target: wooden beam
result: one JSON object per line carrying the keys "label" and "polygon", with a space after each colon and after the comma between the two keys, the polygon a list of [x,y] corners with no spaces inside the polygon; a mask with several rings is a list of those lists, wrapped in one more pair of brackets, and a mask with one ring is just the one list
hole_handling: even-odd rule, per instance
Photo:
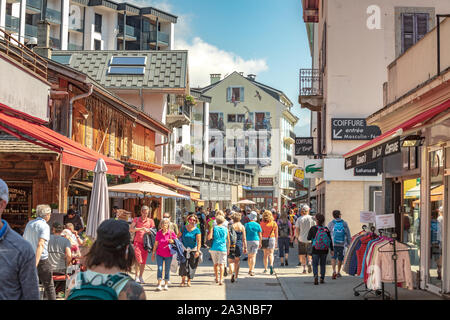
{"label": "wooden beam", "polygon": [[51,162],[47,161],[44,162],[44,163],[47,175],[48,182],[51,183],[53,179],[53,167]]}

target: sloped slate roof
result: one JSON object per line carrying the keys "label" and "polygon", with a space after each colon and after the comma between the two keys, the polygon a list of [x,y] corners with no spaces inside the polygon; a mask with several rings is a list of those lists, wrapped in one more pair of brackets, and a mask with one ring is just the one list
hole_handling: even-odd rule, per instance
{"label": "sloped slate roof", "polygon": [[[72,55],[68,66],[80,71],[86,74],[106,88],[127,89],[133,88],[154,89],[174,89],[187,87],[187,51],[177,51],[173,50],[169,51],[65,51],[53,51],[52,56],[65,55]],[[144,75],[108,75],[108,68],[112,56],[129,57],[147,57]]]}

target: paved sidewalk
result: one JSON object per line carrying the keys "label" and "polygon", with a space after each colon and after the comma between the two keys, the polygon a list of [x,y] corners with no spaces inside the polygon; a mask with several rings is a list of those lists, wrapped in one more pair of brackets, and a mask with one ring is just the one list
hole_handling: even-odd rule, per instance
{"label": "paved sidewalk", "polygon": [[[364,292],[359,296],[355,296],[353,289],[363,281],[359,278],[343,274],[342,278],[331,280],[332,271],[331,266],[327,266],[325,284],[313,285],[313,274],[301,274],[303,267],[297,267],[298,262],[297,249],[292,247],[289,259],[289,266],[281,268],[277,250],[275,254],[275,275],[263,274],[262,251],[258,252],[256,267],[256,275],[252,277],[248,275],[248,268],[247,261],[241,261],[240,275],[237,282],[231,283],[229,274],[225,279],[223,287],[216,284],[214,280],[213,264],[208,259],[209,255],[206,249],[202,249],[205,258],[202,264],[198,267],[196,275],[191,287],[180,287],[181,277],[171,273],[171,283],[168,291],[156,292],[156,264],[150,261],[150,256],[144,275],[146,295],[148,300],[286,300],[347,300],[360,301],[364,300]],[[439,296],[420,290],[409,290],[398,288],[399,300],[442,300]],[[388,283],[385,288],[394,299],[394,286]],[[369,299],[381,300],[381,297],[370,294]],[[360,289],[365,288],[361,285]]]}

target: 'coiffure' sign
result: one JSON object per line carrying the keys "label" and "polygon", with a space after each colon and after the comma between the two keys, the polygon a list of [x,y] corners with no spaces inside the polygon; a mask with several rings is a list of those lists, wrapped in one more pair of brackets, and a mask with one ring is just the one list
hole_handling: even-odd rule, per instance
{"label": "'coiffure' sign", "polygon": [[365,165],[383,157],[389,156],[400,152],[401,148],[400,137],[393,139],[388,141],[380,145],[376,146],[352,156],[345,159],[345,168],[346,170],[354,168],[360,166]]}

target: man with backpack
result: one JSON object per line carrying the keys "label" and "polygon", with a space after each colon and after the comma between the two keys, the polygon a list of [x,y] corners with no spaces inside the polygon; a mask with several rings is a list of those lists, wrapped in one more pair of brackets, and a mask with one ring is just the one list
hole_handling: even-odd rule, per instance
{"label": "man with backpack", "polygon": [[304,205],[301,210],[301,215],[296,221],[295,227],[296,237],[298,240],[298,250],[299,262],[298,266],[303,265],[303,274],[306,274],[306,265],[308,268],[308,273],[312,273],[311,262],[312,264],[311,247],[311,243],[307,238],[309,230],[315,225],[314,219],[309,213],[310,209],[308,205]]}
{"label": "man with backpack", "polygon": [[[351,234],[347,222],[341,219],[341,212],[338,210],[334,210],[333,213],[334,220],[333,220],[328,224],[328,228],[330,231],[332,236],[334,248],[334,254],[332,257],[331,262],[333,271],[332,280],[341,277],[340,272],[344,258],[344,248],[349,246],[351,241]],[[338,260],[337,267],[337,274],[336,271],[336,260]]]}
{"label": "man with backpack", "polygon": [[331,255],[334,255],[333,250],[333,244],[330,231],[329,232],[328,228],[323,226],[325,219],[324,215],[320,214],[315,215],[316,222],[316,226],[311,227],[308,233],[307,239],[312,241],[312,259],[314,279],[314,285],[319,285],[318,274],[318,268],[320,264],[320,283],[324,283],[325,274],[326,270],[326,258],[329,250],[331,250]]}

